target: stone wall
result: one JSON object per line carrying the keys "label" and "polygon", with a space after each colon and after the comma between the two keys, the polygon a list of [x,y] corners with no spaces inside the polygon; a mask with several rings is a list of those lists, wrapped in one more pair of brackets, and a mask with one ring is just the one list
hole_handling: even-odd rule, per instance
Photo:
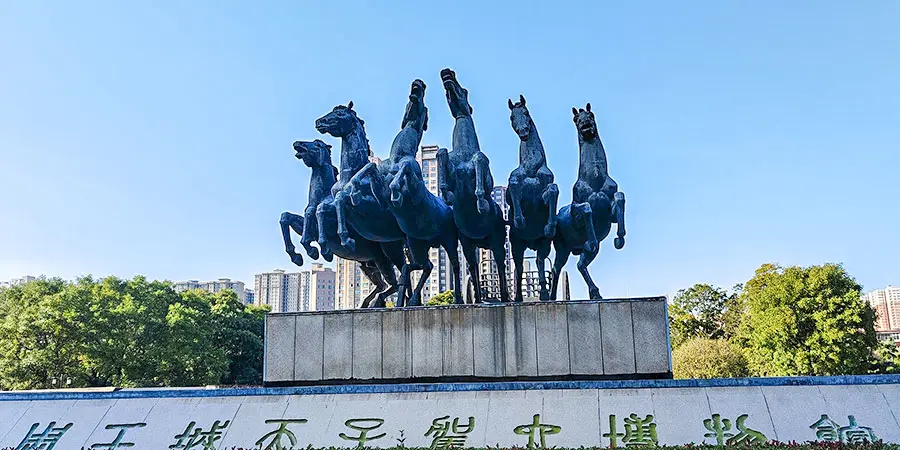
{"label": "stone wall", "polygon": [[665,297],[643,299],[469,305],[400,309],[356,310],[303,313],[271,314],[266,317],[266,348],[264,378],[267,385],[289,385],[344,382],[450,380],[531,379],[662,378],[671,377],[671,362]]}
{"label": "stone wall", "polygon": [[210,440],[217,450],[271,444],[281,428],[281,445],[288,446],[293,436],[297,447],[355,447],[362,432],[366,432],[367,446],[388,447],[402,443],[409,447],[428,447],[434,443],[473,446],[526,446],[530,443],[569,447],[626,444],[634,438],[664,444],[711,443],[741,440],[780,440],[879,439],[900,443],[900,376],[867,376],[863,377],[719,380],[662,380],[381,385],[240,389],[128,390],[100,393],[0,394],[0,447],[15,447],[25,440],[57,440],[56,449],[66,450],[113,442],[121,434],[120,442],[134,443],[134,449],[165,449]]}

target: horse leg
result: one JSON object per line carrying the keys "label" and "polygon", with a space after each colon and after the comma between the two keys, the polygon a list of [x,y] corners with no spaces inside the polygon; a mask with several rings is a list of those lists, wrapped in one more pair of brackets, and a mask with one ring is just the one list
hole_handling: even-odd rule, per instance
{"label": "horse leg", "polygon": [[376,257],[374,263],[383,281],[385,287],[379,290],[375,304],[376,307],[385,307],[387,298],[394,293],[397,292],[398,286],[398,281],[394,272],[394,268],[390,259],[383,253]]}
{"label": "horse leg", "polygon": [[408,306],[422,306],[421,292],[431,273],[433,266],[429,258],[429,253],[430,247],[426,241],[409,238],[407,241],[409,250],[412,257],[412,261],[416,268],[423,270],[420,274],[418,282],[408,303]]}
{"label": "horse leg", "polygon": [[553,242],[553,247],[556,251],[556,255],[553,260],[553,272],[551,273],[550,296],[550,300],[556,300],[559,287],[559,278],[562,274],[562,270],[566,265],[569,259],[570,250],[569,247],[562,238],[558,237]]}
{"label": "horse leg", "polygon": [[624,236],[626,235],[625,220],[625,195],[621,192],[616,192],[614,195],[614,213],[615,221],[617,224],[617,236],[614,241],[614,245],[616,249],[622,249],[625,243]]}
{"label": "horse leg", "polygon": [[557,211],[559,191],[558,186],[554,183],[547,185],[542,194],[542,200],[547,205],[549,212],[548,222],[544,229],[544,233],[545,237],[550,238],[554,237],[556,233],[557,221]]}
{"label": "horse leg", "polygon": [[491,248],[497,268],[499,276],[501,302],[509,302],[509,295],[506,270],[506,265],[505,236],[506,238],[505,226],[501,226],[502,231],[493,232]]}
{"label": "horse leg", "polygon": [[476,187],[474,192],[477,200],[477,209],[479,214],[486,214],[491,210],[489,202],[485,197],[485,190],[488,186],[487,177],[490,172],[489,161],[483,153],[479,152],[473,156],[472,161],[474,166]]}
{"label": "horse leg", "polygon": [[473,242],[467,237],[460,235],[460,241],[472,283],[473,283],[474,303],[480,303],[483,301],[480,283],[477,250]]}
{"label": "horse leg", "polygon": [[594,248],[589,251],[586,247],[578,260],[577,267],[588,287],[590,300],[598,300],[602,299],[598,288],[593,281],[589,272],[588,267],[597,255],[599,248]]}
{"label": "horse leg", "polygon": [[442,246],[450,263],[452,271],[452,286],[454,293],[454,303],[463,305],[464,301],[461,290],[460,268],[458,246],[458,234],[455,229],[455,225],[451,217],[447,226],[452,232],[445,232],[447,235],[443,240]]}
{"label": "horse leg", "polygon": [[285,250],[291,259],[292,262],[298,266],[302,266],[303,262],[302,256],[298,253],[296,253],[296,249],[291,240],[290,229],[292,229],[298,234],[302,233],[304,221],[303,217],[289,212],[283,212],[279,221],[284,242]]}
{"label": "horse leg", "polygon": [[319,258],[319,250],[311,245],[314,236],[318,236],[317,227],[317,219],[315,216],[317,207],[314,205],[310,205],[305,209],[303,228],[300,244],[306,249],[308,256],[314,260]]}
{"label": "horse leg", "polygon": [[538,272],[538,276],[540,287],[540,300],[545,301],[550,300],[550,294],[547,290],[546,270],[545,265],[550,253],[550,246],[551,244],[550,239],[543,239],[536,252],[536,264]]}
{"label": "horse leg", "polygon": [[516,228],[522,228],[525,224],[525,217],[524,217],[521,205],[522,193],[522,178],[524,177],[524,173],[520,168],[516,168],[510,175],[508,182],[508,190],[511,206],[514,214],[513,223]]}
{"label": "horse leg", "polygon": [[355,251],[355,243],[353,239],[349,237],[349,231],[346,222],[346,204],[348,200],[348,195],[346,190],[341,190],[335,198],[334,203],[337,221],[337,231],[338,235],[341,240],[341,245],[349,251],[351,252]]}
{"label": "horse leg", "polygon": [[521,240],[512,236],[510,240],[512,257],[515,265],[515,302],[523,302],[522,287],[522,281],[524,270],[523,263],[525,251],[525,243]]}
{"label": "horse leg", "polygon": [[372,263],[367,261],[367,262],[360,262],[360,269],[364,276],[370,280],[377,288],[368,294],[360,303],[356,308],[370,308],[373,299],[377,296],[379,291],[383,289],[384,283],[380,275],[375,267]]}
{"label": "horse leg", "polygon": [[447,148],[440,148],[436,154],[436,159],[439,184],[438,186],[441,197],[448,206],[452,206],[454,202],[454,194],[450,189],[452,176],[452,172],[449,160],[449,154]]}

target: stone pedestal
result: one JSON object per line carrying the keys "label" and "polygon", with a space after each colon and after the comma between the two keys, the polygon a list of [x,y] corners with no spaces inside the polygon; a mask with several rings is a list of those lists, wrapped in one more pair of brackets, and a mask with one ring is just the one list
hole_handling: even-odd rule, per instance
{"label": "stone pedestal", "polygon": [[664,297],[614,300],[461,305],[400,309],[377,309],[269,314],[266,319],[264,380],[266,385],[292,385],[362,383],[618,379],[671,377],[671,348],[669,343],[666,301]]}

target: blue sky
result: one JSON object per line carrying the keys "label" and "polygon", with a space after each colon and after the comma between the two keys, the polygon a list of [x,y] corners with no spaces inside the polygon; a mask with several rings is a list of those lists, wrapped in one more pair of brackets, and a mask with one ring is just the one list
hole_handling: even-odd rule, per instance
{"label": "blue sky", "polygon": [[[162,279],[236,278],[252,284],[252,273],[291,266],[282,249],[277,221],[282,210],[302,211],[306,201],[309,170],[293,157],[292,141],[321,138],[312,122],[335,105],[353,99],[377,155],[385,156],[399,127],[411,80],[425,80],[431,121],[423,142],[449,146],[453,123],[440,84],[439,69],[452,66],[469,93],[483,151],[489,156],[495,181],[502,184],[516,165],[518,140],[509,123],[506,99],[525,94],[561,190],[560,204],[569,203],[577,169],[577,140],[569,109],[591,101],[610,160],[611,173],[627,196],[628,245],[617,252],[608,239],[590,270],[605,296],[671,294],[698,281],[728,286],[747,280],[761,263],[814,264],[840,261],[867,290],[900,281],[900,171],[900,32],[900,2],[795,1],[461,2],[160,1],[6,2],[0,9],[0,281],[25,274],[145,276]],[[574,295],[586,293],[571,259],[569,267]]]}

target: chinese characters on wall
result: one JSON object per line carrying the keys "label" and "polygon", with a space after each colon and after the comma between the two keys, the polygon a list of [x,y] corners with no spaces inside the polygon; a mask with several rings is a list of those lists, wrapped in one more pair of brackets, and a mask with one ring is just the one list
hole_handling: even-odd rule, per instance
{"label": "chinese characters on wall", "polygon": [[[666,430],[658,426],[652,414],[631,413],[623,418],[611,413],[601,427],[602,437],[607,439],[610,448],[657,445]],[[758,444],[769,440],[763,433],[753,428],[751,415],[743,414],[730,418],[717,413],[702,421],[698,441],[708,444],[721,445]],[[434,418],[423,436],[429,439],[431,450],[471,447],[466,440],[476,428],[476,417],[453,417],[446,415]],[[878,440],[872,428],[859,424],[853,415],[848,416],[846,422],[840,423],[823,413],[818,420],[809,425],[810,440],[851,443],[874,442]],[[183,431],[172,436],[168,449],[175,450],[216,450],[222,438],[232,424],[230,420],[216,420],[207,424],[190,421]],[[312,426],[307,418],[265,419],[271,430],[255,441],[255,448],[262,450],[277,450],[306,447],[308,443],[303,439],[304,427]],[[529,419],[509,430],[509,443],[531,449],[554,447],[553,438],[564,431],[563,425],[554,423],[534,413]],[[346,430],[337,433],[337,437],[347,442],[348,447],[392,446],[393,442],[375,442],[386,437],[389,428],[385,427],[386,420],[381,417],[348,418],[343,422]],[[70,423],[60,426],[55,422],[50,422],[45,426],[34,422],[15,450],[52,450],[76,424]],[[90,443],[89,450],[112,450],[133,448],[137,445],[127,437],[130,430],[147,427],[148,423],[111,423],[105,425],[99,434],[109,441]]]}

